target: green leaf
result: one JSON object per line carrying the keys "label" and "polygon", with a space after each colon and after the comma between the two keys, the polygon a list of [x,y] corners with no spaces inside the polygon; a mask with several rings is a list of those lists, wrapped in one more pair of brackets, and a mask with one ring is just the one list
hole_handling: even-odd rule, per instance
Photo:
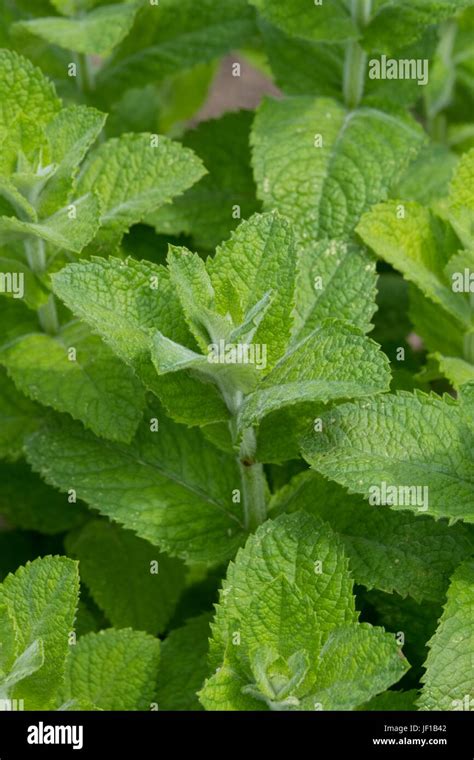
{"label": "green leaf", "polygon": [[336,102],[327,98],[294,97],[283,100],[266,100],[258,109],[252,134],[253,162],[259,197],[268,211],[275,207],[293,222],[302,245],[311,246],[314,239],[341,239],[352,233],[361,215],[373,205],[387,197],[391,186],[396,182],[421,148],[424,138],[421,128],[413,121],[366,107],[348,112]]}
{"label": "green leaf", "polygon": [[[123,135],[105,142],[89,155],[81,170],[78,181],[78,193],[96,192],[101,202],[100,231],[95,242],[100,246],[113,246],[119,242],[124,232],[147,215],[186,190],[203,176],[205,170],[200,159],[189,150],[165,137],[143,133]],[[159,144],[153,143],[156,138]]]}
{"label": "green leaf", "polygon": [[352,709],[399,679],[407,667],[393,637],[366,624],[358,624],[347,561],[340,542],[327,525],[303,513],[282,516],[259,527],[229,566],[212,630],[211,664],[223,665],[206,682],[199,696],[206,709],[260,709],[263,703],[271,709],[315,710]]}
{"label": "green leaf", "polygon": [[377,49],[388,52],[399,47],[402,40],[404,44],[413,42],[420,38],[426,28],[442,21],[454,15],[461,8],[472,5],[472,0],[385,0],[376,7],[369,24],[364,31],[364,46],[372,50]]}
{"label": "green leaf", "polygon": [[321,326],[291,348],[252,394],[246,398],[239,413],[239,424],[242,430],[254,424],[270,412],[306,401],[327,401],[358,396],[365,396],[388,390],[390,378],[387,358],[379,351],[377,345],[348,323],[338,320],[326,320]]}
{"label": "green leaf", "polygon": [[92,108],[79,105],[73,105],[62,109],[46,127],[45,136],[51,148],[51,159],[55,169],[38,198],[38,209],[41,216],[52,214],[58,207],[66,203],[71,193],[75,188],[75,179],[78,172],[78,168],[89,149],[98,137],[104,125],[106,118],[105,114]]}
{"label": "green leaf", "polygon": [[305,709],[314,709],[314,705],[321,705],[323,709],[348,710],[364,701],[368,695],[372,696],[398,681],[409,667],[397,646],[393,637],[382,629],[363,623],[357,625],[347,626],[331,632],[321,652],[315,693],[305,700]]}
{"label": "green leaf", "polygon": [[2,326],[2,332],[0,338],[0,357],[2,351],[13,341],[18,337],[30,332],[37,332],[40,328],[36,313],[31,310],[19,299],[0,299],[0,318]]}
{"label": "green leaf", "polygon": [[97,85],[103,98],[114,98],[129,87],[136,87],[151,82],[159,81],[179,71],[193,68],[199,63],[206,63],[218,58],[230,50],[240,48],[252,40],[256,34],[254,11],[245,0],[228,0],[224,3],[217,3],[213,0],[201,0],[198,6],[193,0],[161,0],[158,6],[144,7],[138,15],[132,31],[97,77]]}
{"label": "green leaf", "polygon": [[358,37],[358,30],[352,19],[347,3],[342,0],[333,0],[329,3],[313,3],[306,0],[295,0],[291,3],[282,3],[277,0],[249,0],[257,8],[264,17],[281,29],[289,34],[311,40],[324,40],[332,42],[354,38]]}
{"label": "green leaf", "polygon": [[0,464],[0,477],[2,484],[2,490],[0,496],[0,513],[10,524],[25,530],[36,531],[46,534],[57,534],[78,526],[84,521],[86,512],[82,505],[69,502],[68,497],[61,494],[46,485],[24,462]]}
{"label": "green leaf", "polygon": [[2,679],[11,669],[15,661],[18,647],[18,637],[16,627],[16,622],[7,606],[1,603],[0,608],[0,679]]}
{"label": "green leaf", "polygon": [[436,632],[429,643],[429,653],[425,664],[426,672],[422,677],[423,687],[418,703],[418,710],[472,710],[472,698],[474,686],[472,671],[472,663],[474,652],[474,643],[472,635],[472,616],[474,601],[474,562],[469,560],[459,566],[452,578],[445,607]]}
{"label": "green leaf", "polygon": [[300,458],[300,440],[312,427],[315,421],[325,409],[325,405],[321,402],[313,401],[290,406],[269,414],[262,419],[257,430],[257,451],[256,455],[257,461],[280,464],[290,460],[294,460]]}
{"label": "green leaf", "polygon": [[474,246],[474,192],[472,188],[474,180],[474,148],[461,158],[451,185],[449,200],[449,218],[459,237],[465,246],[469,248]]}
{"label": "green leaf", "polygon": [[295,512],[303,510],[328,522],[341,538],[356,582],[369,588],[377,588],[387,592],[395,591],[403,597],[410,595],[415,599],[437,601],[445,592],[452,572],[460,561],[471,554],[473,545],[468,529],[460,524],[451,527],[426,517],[414,516],[407,512],[397,512],[369,504],[359,496],[349,495],[337,484],[329,482],[312,472],[303,472],[294,478],[271,498],[269,513],[274,516],[283,512]]}
{"label": "green leaf", "polygon": [[1,49],[0,54],[0,130],[11,128],[19,117],[28,113],[28,118],[38,126],[46,125],[60,109],[60,102],[56,96],[53,84],[46,79],[39,68],[32,65],[30,61],[11,50]]}
{"label": "green leaf", "polygon": [[445,270],[450,254],[455,252],[456,241],[444,223],[432,214],[429,210],[414,202],[403,203],[404,214],[401,218],[398,212],[400,205],[396,200],[377,206],[361,219],[357,231],[367,245],[373,249],[376,254],[401,271],[407,279],[411,281],[436,303],[440,305],[450,314],[467,325],[470,323],[470,311],[468,299],[465,295],[453,292]]}
{"label": "green leaf", "polygon": [[106,56],[122,41],[131,29],[138,7],[132,3],[121,3],[98,8],[75,18],[47,17],[18,22],[12,26],[13,31],[25,31],[39,37],[47,43],[69,50],[84,54]]}
{"label": "green leaf", "polygon": [[184,146],[190,148],[201,158],[209,173],[171,204],[164,206],[146,220],[155,227],[157,232],[172,235],[184,233],[192,236],[197,247],[213,250],[239,222],[240,218],[248,218],[256,211],[258,206],[250,163],[249,132],[253,116],[248,110],[235,113],[229,113],[220,118],[207,121],[185,134],[181,141]]}
{"label": "green leaf", "polygon": [[0,216],[0,243],[6,243],[31,237],[42,240],[61,249],[78,253],[89,243],[96,234],[99,227],[99,207],[98,200],[94,193],[90,192],[75,199],[68,205],[58,210],[52,215],[37,222],[26,222],[14,217]]}
{"label": "green leaf", "polygon": [[131,259],[124,261],[112,258],[107,261],[100,259],[68,265],[52,277],[54,291],[76,315],[85,320],[104,340],[120,358],[133,368],[148,388],[159,395],[171,417],[189,424],[206,424],[227,419],[228,415],[227,409],[215,386],[209,384],[205,385],[184,372],[175,374],[171,379],[166,377],[159,378],[150,358],[153,336],[157,330],[176,342],[193,347],[195,345],[184,320],[182,308],[167,270],[150,262],[138,262]]}
{"label": "green leaf", "polygon": [[0,373],[0,458],[14,460],[18,459],[22,454],[24,438],[35,431],[42,422],[43,416],[41,408],[27,398],[18,390],[2,369]]}
{"label": "green leaf", "polygon": [[189,711],[203,710],[196,695],[208,674],[207,654],[208,650],[208,640],[210,633],[210,614],[204,613],[198,617],[188,620],[183,627],[174,630],[170,633],[162,644],[158,680],[157,698],[159,710],[171,710]]}
{"label": "green leaf", "polygon": [[474,444],[474,431],[471,423],[465,416],[461,405],[446,395],[443,399],[418,392],[414,394],[401,392],[396,395],[387,395],[376,399],[341,405],[323,415],[323,431],[315,433],[302,442],[302,455],[318,472],[342,485],[351,493],[360,493],[394,509],[408,510],[438,518],[445,517],[453,521],[463,519],[468,522],[474,522],[473,500],[474,483],[470,453]]}
{"label": "green leaf", "polygon": [[48,293],[36,276],[25,264],[15,259],[0,257],[0,282],[3,284],[0,290],[0,294],[9,297],[17,299],[23,299],[26,305],[31,309],[36,310],[48,300]]}
{"label": "green leaf", "polygon": [[[189,430],[150,410],[131,446],[125,446],[98,439],[66,419],[58,419],[28,441],[28,457],[34,469],[40,471],[47,482],[63,490],[75,489],[78,497],[112,519],[170,554],[193,560],[213,563],[230,558],[243,539],[242,506],[233,502],[234,490],[240,488],[240,477],[234,458],[217,451],[205,440],[199,430]],[[157,425],[149,422],[158,418],[159,430],[153,433],[150,428]]]}
{"label": "green leaf", "polygon": [[156,547],[115,525],[97,519],[89,522],[78,532],[69,535],[67,542],[68,553],[79,559],[81,579],[88,587],[93,598],[115,627],[129,627],[156,635],[166,629],[184,584],[184,567],[182,563],[156,551]]}
{"label": "green leaf", "polygon": [[443,356],[436,352],[433,356],[439,363],[440,370],[445,377],[447,377],[456,390],[459,390],[461,386],[471,381],[474,381],[474,365],[468,361],[455,357],[449,357]]}
{"label": "green leaf", "polygon": [[185,343],[189,334],[183,319],[181,306],[166,270],[148,261],[139,262],[130,258],[123,260],[116,258],[93,258],[89,261],[67,265],[51,276],[53,290],[77,316],[87,322],[94,331],[99,334],[115,353],[127,363],[138,370],[141,365],[152,364],[148,356],[151,343],[151,335],[158,329],[176,342]]}
{"label": "green leaf", "polygon": [[404,641],[404,652],[412,667],[404,680],[404,685],[408,688],[412,686],[419,687],[419,681],[423,671],[423,665],[428,653],[427,643],[437,628],[437,623],[442,611],[442,602],[445,598],[449,578],[443,586],[445,586],[437,601],[427,601],[417,602],[411,597],[401,598],[397,593],[385,593],[381,591],[364,591],[359,589],[359,603],[362,607],[364,616],[368,621],[381,625],[387,630],[398,635],[399,640]]}
{"label": "green leaf", "polygon": [[423,295],[415,286],[410,285],[409,292],[410,305],[409,310],[409,315],[416,333],[422,338],[427,349],[433,352],[438,351],[449,356],[461,356],[463,352],[463,338],[466,327],[465,323],[461,322],[437,304]]}
{"label": "green leaf", "polygon": [[[229,386],[233,388],[238,387],[241,392],[247,392],[253,389],[257,382],[257,370],[253,364],[233,362],[220,364],[217,360],[220,351],[219,343],[209,344],[209,348],[205,355],[191,351],[185,347],[171,341],[157,331],[153,339],[152,360],[157,371],[160,376],[186,369],[191,370],[196,377],[200,377],[205,382],[210,380],[220,389],[224,389]],[[210,360],[215,358],[216,362]]]}
{"label": "green leaf", "polygon": [[95,633],[90,633],[80,638],[75,646],[71,648],[66,667],[64,686],[61,691],[61,701],[77,700],[105,710],[149,710],[155,699],[155,683],[157,675],[160,651],[160,642],[148,634],[130,629],[108,629]]}
{"label": "green leaf", "polygon": [[[82,13],[98,5],[107,5],[111,0],[48,0],[60,14],[73,16],[73,15]],[[127,3],[129,0],[126,0]]]}
{"label": "green leaf", "polygon": [[37,639],[23,652],[18,656],[11,666],[9,673],[0,682],[0,694],[3,699],[8,699],[11,691],[19,682],[37,672],[44,665],[44,654],[42,641]]}
{"label": "green leaf", "polygon": [[194,254],[183,248],[170,247],[168,255],[168,269],[172,283],[177,292],[187,324],[202,351],[206,352],[210,340],[218,339],[217,333],[230,331],[230,321],[219,317],[215,310],[215,296],[214,289],[204,262],[198,255]]}
{"label": "green leaf", "polygon": [[457,157],[444,146],[437,144],[430,144],[421,150],[417,158],[407,169],[396,186],[391,190],[391,196],[396,199],[401,198],[407,201],[415,201],[424,205],[428,205],[443,198],[447,195],[450,181],[457,163]]}
{"label": "green leaf", "polygon": [[409,711],[411,712],[416,710],[417,690],[403,691],[391,691],[389,690],[373,698],[368,702],[356,708],[361,711],[394,711],[398,712],[403,711]]}
{"label": "green leaf", "polygon": [[10,693],[10,698],[23,698],[27,710],[47,709],[52,706],[64,672],[64,665],[69,647],[68,640],[73,627],[78,597],[79,582],[77,564],[66,557],[44,557],[19,568],[15,574],[7,577],[0,587],[0,605],[4,605],[15,624],[18,654],[25,652],[36,640],[41,640],[44,654],[44,664],[21,681]]}
{"label": "green leaf", "polygon": [[243,222],[227,241],[218,248],[214,259],[208,261],[207,267],[216,293],[216,308],[223,315],[229,313],[235,325],[239,325],[264,297],[269,293],[269,304],[251,339],[252,343],[266,346],[268,368],[272,367],[284,352],[290,337],[295,286],[296,264],[296,248],[292,229],[284,219],[274,214],[253,215],[250,220]]}
{"label": "green leaf", "polygon": [[290,95],[310,95],[339,98],[342,86],[345,44],[316,41],[288,35],[280,29],[260,19],[259,26],[264,42],[264,46],[276,84],[286,93]]}
{"label": "green leaf", "polygon": [[313,243],[301,249],[298,261],[298,274],[295,292],[295,323],[293,333],[293,340],[304,338],[320,325],[326,318],[335,317],[348,320],[365,332],[371,330],[371,320],[377,307],[375,302],[376,286],[376,277],[375,262],[364,249],[357,245],[335,240]]}
{"label": "green leaf", "polygon": [[17,340],[11,347],[4,350],[0,359],[19,389],[33,399],[62,412],[68,412],[74,418],[80,420],[97,435],[116,440],[128,442],[133,438],[143,412],[145,401],[143,389],[131,370],[120,361],[103,343],[97,336],[91,335],[87,327],[78,323],[72,323],[61,328],[57,335],[31,334]]}

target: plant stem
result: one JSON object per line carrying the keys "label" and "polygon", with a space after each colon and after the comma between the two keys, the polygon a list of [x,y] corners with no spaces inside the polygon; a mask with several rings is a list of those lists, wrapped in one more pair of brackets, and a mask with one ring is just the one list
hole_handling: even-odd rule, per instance
{"label": "plant stem", "polygon": [[[244,523],[246,530],[253,531],[266,520],[266,497],[267,485],[262,463],[256,462],[254,458],[257,445],[255,430],[250,427],[243,432],[238,455],[238,463],[241,477],[242,495],[244,514]],[[239,436],[237,424],[237,416],[244,397],[242,392],[220,386],[231,416],[229,427],[233,442],[236,443]]]}
{"label": "plant stem", "polygon": [[93,88],[93,79],[88,56],[82,53],[79,53],[74,56],[77,69],[77,85],[80,92],[84,95],[89,94]]}
{"label": "plant stem", "polygon": [[27,238],[24,243],[28,265],[32,271],[38,274],[44,272],[46,265],[46,258],[44,241],[38,238],[32,238]]}
{"label": "plant stem", "polygon": [[240,450],[239,465],[241,475],[245,521],[245,527],[249,530],[255,530],[266,518],[266,481],[262,463],[255,462],[249,453],[249,445],[255,452],[256,444],[256,437],[253,428],[250,428],[245,431]]}
{"label": "plant stem", "polygon": [[347,45],[344,64],[344,75],[343,88],[344,100],[347,106],[352,109],[357,107],[362,98],[366,73],[367,55],[357,41],[349,41]]}
{"label": "plant stem", "polygon": [[372,0],[351,0],[351,14],[354,21],[358,27],[360,29],[366,26],[370,20],[372,9]]}
{"label": "plant stem", "polygon": [[464,335],[464,339],[463,354],[465,360],[470,363],[474,365],[474,330],[471,330]]}
{"label": "plant stem", "polygon": [[252,531],[266,520],[266,480],[262,463],[256,462],[254,458],[257,445],[255,430],[247,427],[243,434],[239,454],[239,467],[241,475],[245,521],[245,528]]}
{"label": "plant stem", "polygon": [[[360,103],[363,94],[366,74],[367,60],[367,54],[357,40],[350,40],[347,44],[344,64],[343,83],[343,89],[344,101],[349,108],[355,108]],[[372,0],[351,0],[351,14],[353,19],[359,30],[366,26],[370,19],[372,7]]]}
{"label": "plant stem", "polygon": [[[28,264],[31,270],[37,274],[42,274],[46,268],[46,260],[45,245],[44,241],[38,238],[25,239],[24,245]],[[41,326],[44,331],[49,334],[56,334],[59,329],[59,324],[54,295],[51,293],[46,303],[39,307],[37,314]]]}
{"label": "plant stem", "polygon": [[47,302],[38,308],[38,318],[43,331],[51,335],[57,334],[59,328],[59,324],[56,307],[55,298],[53,294],[51,293],[48,298]]}

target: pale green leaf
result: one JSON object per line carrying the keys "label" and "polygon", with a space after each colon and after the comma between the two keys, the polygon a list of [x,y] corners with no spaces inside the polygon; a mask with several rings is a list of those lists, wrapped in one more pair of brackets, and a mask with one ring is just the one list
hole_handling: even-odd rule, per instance
{"label": "pale green leaf", "polygon": [[269,304],[252,337],[252,342],[266,346],[268,368],[272,367],[284,352],[291,332],[296,270],[296,248],[292,229],[284,219],[274,214],[253,215],[250,220],[243,222],[227,241],[218,248],[214,259],[208,261],[208,269],[216,294],[216,308],[223,314],[230,313],[235,325],[240,324],[251,310],[268,294]]}
{"label": "pale green leaf", "polygon": [[96,192],[101,202],[101,226],[96,245],[110,246],[118,243],[124,232],[147,215],[186,190],[203,176],[205,170],[199,158],[189,150],[165,137],[143,133],[123,135],[105,142],[89,155],[81,170],[78,181],[78,193]]}
{"label": "pale green leaf", "polygon": [[9,129],[22,114],[27,114],[30,120],[40,126],[45,124],[60,110],[60,102],[56,96],[53,84],[46,79],[39,68],[32,65],[30,61],[11,50],[2,49],[0,53],[0,128]]}
{"label": "pale green leaf", "polygon": [[96,234],[99,227],[99,201],[93,192],[89,192],[76,199],[72,200],[70,204],[58,210],[52,215],[37,222],[28,222],[12,217],[0,216],[0,243],[25,239],[30,237],[37,238],[64,250],[80,253]]}
{"label": "pale green leaf", "polygon": [[132,3],[121,3],[97,8],[73,18],[47,17],[18,22],[12,26],[13,31],[25,31],[39,37],[49,44],[56,45],[62,48],[84,54],[107,56],[121,42],[131,29],[137,9],[136,5]]}
{"label": "pale green leaf", "polygon": [[0,697],[3,699],[8,699],[12,689],[20,682],[38,671],[44,665],[44,653],[42,641],[40,639],[36,639],[18,656],[12,665],[10,670],[4,679],[0,679]]}
{"label": "pale green leaf", "polygon": [[449,205],[449,218],[462,242],[467,247],[474,247],[474,193],[473,189],[474,179],[474,148],[462,157],[458,166],[450,188]]}
{"label": "pale green leaf", "polygon": [[367,245],[373,249],[375,253],[400,271],[424,293],[458,320],[466,324],[470,323],[470,312],[468,300],[464,294],[454,292],[445,271],[450,255],[456,251],[456,241],[444,223],[432,214],[429,210],[414,202],[402,203],[403,215],[399,214],[400,202],[391,201],[377,206],[361,219],[357,231]]}
{"label": "pale green leaf", "polygon": [[48,300],[48,293],[36,276],[30,269],[30,268],[21,262],[14,259],[0,257],[0,294],[9,297],[17,299],[22,299],[29,308],[36,310]]}
{"label": "pale green leaf", "polygon": [[210,341],[216,339],[230,331],[231,321],[217,315],[215,308],[215,295],[213,286],[204,262],[198,255],[194,254],[183,248],[178,248],[171,246],[168,255],[168,269],[172,283],[178,295],[186,321],[190,329],[202,351],[206,352]]}
{"label": "pale green leaf", "polygon": [[347,322],[336,320],[326,320],[322,325],[290,349],[253,393],[246,398],[239,413],[239,424],[242,429],[256,423],[270,412],[306,401],[323,401],[369,395],[388,390],[390,379],[388,361],[376,344]]}
{"label": "pale green leaf", "polygon": [[386,395],[376,399],[360,401],[339,406],[323,415],[323,431],[314,433],[302,442],[303,456],[318,472],[342,485],[351,493],[358,493],[382,502],[378,508],[414,511],[416,515],[425,514],[435,517],[474,522],[474,477],[472,465],[472,452],[474,445],[474,429],[459,403],[447,396],[443,398],[418,392],[414,394],[402,392],[396,395]]}
{"label": "pale green leaf", "polygon": [[259,197],[267,210],[276,208],[293,222],[301,244],[310,246],[314,240],[323,238],[338,239],[347,237],[353,230],[363,213],[376,203],[388,197],[389,190],[416,156],[425,139],[421,128],[413,121],[366,107],[347,112],[344,107],[332,100],[324,98],[317,99],[301,96],[278,101],[265,100],[258,110],[252,134],[253,162]]}
{"label": "pale green leaf", "polygon": [[320,325],[325,318],[335,317],[348,320],[365,332],[371,330],[371,320],[376,310],[376,277],[375,262],[361,246],[340,241],[333,240],[315,243],[304,247],[301,251],[298,260],[297,286],[295,292],[295,323],[293,333],[293,340],[303,338]]}
{"label": "pale green leaf", "polygon": [[386,633],[383,629],[364,623],[335,629],[328,637],[319,655],[318,673],[314,693],[303,701],[302,709],[314,709],[349,710],[374,696],[399,680],[409,666],[398,648],[394,637]]}
{"label": "pale green leaf", "polygon": [[463,339],[466,325],[451,314],[445,311],[441,306],[424,296],[422,292],[411,284],[409,290],[409,298],[410,302],[409,315],[415,331],[423,340],[424,344],[428,350],[434,352],[438,351],[448,356],[461,356],[463,351]]}
{"label": "pale green leaf", "polygon": [[204,424],[227,419],[228,411],[215,386],[211,384],[204,384],[182,372],[169,377],[159,378],[150,358],[153,334],[158,330],[171,340],[194,348],[194,342],[185,323],[181,306],[168,272],[162,267],[146,261],[138,262],[132,259],[122,260],[112,258],[107,261],[100,259],[69,265],[53,276],[53,289],[75,314],[83,319],[97,332],[119,357],[134,369],[146,386],[160,397],[172,417],[187,424]]}
{"label": "pale green leaf", "polygon": [[10,693],[10,698],[20,698],[24,700],[26,710],[46,709],[52,706],[64,672],[64,665],[69,647],[69,637],[72,630],[77,606],[79,584],[77,563],[65,557],[44,557],[19,568],[15,574],[7,576],[0,587],[0,604],[5,605],[16,624],[18,652],[25,652],[38,638],[42,641],[44,656],[44,664],[36,671],[22,680]]}
{"label": "pale green leaf", "polygon": [[459,390],[461,386],[469,382],[474,381],[474,364],[458,357],[450,357],[444,356],[436,352],[433,357],[438,361],[441,372],[451,383],[456,390]]}
{"label": "pale green leaf", "polygon": [[88,150],[98,137],[104,125],[106,118],[105,114],[90,107],[79,105],[73,105],[62,109],[46,127],[45,136],[51,147],[51,160],[54,166],[54,171],[40,195],[38,201],[38,209],[42,217],[53,213],[58,207],[65,204],[75,186],[74,182],[78,169]]}
{"label": "pale green leaf", "polygon": [[19,389],[32,399],[62,412],[68,412],[73,418],[81,420],[85,426],[100,436],[127,442],[132,439],[142,415],[145,403],[144,393],[141,385],[130,368],[123,364],[97,336],[91,334],[85,325],[78,323],[72,323],[61,328],[57,335],[51,336],[39,333],[20,338],[2,353],[0,360]]}

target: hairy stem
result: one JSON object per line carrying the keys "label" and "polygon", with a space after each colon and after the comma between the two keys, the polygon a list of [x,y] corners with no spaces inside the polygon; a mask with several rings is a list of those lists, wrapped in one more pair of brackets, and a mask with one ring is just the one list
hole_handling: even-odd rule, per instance
{"label": "hairy stem", "polygon": [[[266,497],[267,483],[262,464],[254,460],[257,444],[255,430],[250,427],[243,432],[238,455],[238,462],[241,478],[245,528],[251,532],[266,520]],[[235,445],[239,435],[237,423],[237,416],[244,397],[243,392],[233,390],[221,386],[221,390],[231,415],[229,426],[232,439]]]}
{"label": "hairy stem", "polygon": [[253,455],[256,448],[256,437],[254,429],[250,428],[245,431],[239,453],[239,466],[241,475],[245,521],[245,527],[249,530],[255,530],[266,518],[266,480],[263,468],[263,464],[253,460]]}
{"label": "hairy stem", "polygon": [[78,89],[82,94],[87,94],[91,92],[93,88],[93,77],[90,65],[89,57],[86,54],[80,53],[74,56],[77,69],[77,77],[76,77]]}
{"label": "hairy stem", "polygon": [[353,19],[356,24],[360,29],[366,26],[370,20],[372,9],[372,0],[351,0],[351,14]]}
{"label": "hairy stem", "polygon": [[[343,84],[343,90],[344,100],[347,106],[351,109],[357,107],[363,96],[367,65],[367,55],[357,40],[351,40],[347,43],[344,63]],[[351,14],[354,21],[358,28],[361,29],[366,26],[370,19],[372,7],[372,0],[351,0]]]}
{"label": "hairy stem", "polygon": [[45,243],[42,239],[30,237],[25,240],[24,244],[28,265],[33,272],[40,274],[45,271],[46,265]]}
{"label": "hairy stem", "polygon": [[[27,238],[24,243],[27,261],[30,268],[34,273],[39,274],[43,273],[46,268],[46,258],[45,245],[44,241],[38,238]],[[38,318],[41,326],[44,331],[49,334],[56,334],[59,329],[59,322],[57,314],[55,298],[51,292],[46,303],[39,307],[38,312]]]}
{"label": "hairy stem", "polygon": [[357,41],[349,41],[347,45],[344,64],[344,75],[343,88],[344,100],[347,106],[352,109],[357,107],[362,98],[366,73],[367,55]]}
{"label": "hairy stem", "polygon": [[48,298],[47,302],[38,308],[38,318],[43,331],[51,335],[57,334],[59,327],[55,298],[53,294],[51,293]]}

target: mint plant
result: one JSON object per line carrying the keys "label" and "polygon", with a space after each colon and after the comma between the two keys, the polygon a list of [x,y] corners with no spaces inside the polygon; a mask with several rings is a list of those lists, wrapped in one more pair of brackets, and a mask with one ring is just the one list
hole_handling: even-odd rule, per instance
{"label": "mint plant", "polygon": [[[473,602],[474,442],[474,170],[471,0],[280,2],[276,0],[181,1],[10,0],[1,7],[0,108],[0,710],[241,710],[272,711],[473,710],[471,610]],[[218,68],[235,81],[253,66],[281,92],[250,110],[226,113],[192,127]]]}

